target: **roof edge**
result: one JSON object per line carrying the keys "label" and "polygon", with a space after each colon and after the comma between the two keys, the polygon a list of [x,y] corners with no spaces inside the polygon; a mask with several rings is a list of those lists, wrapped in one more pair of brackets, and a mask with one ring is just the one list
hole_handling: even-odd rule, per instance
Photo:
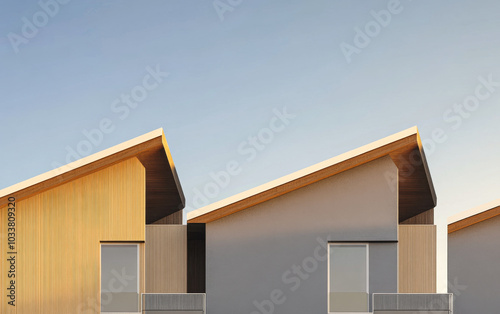
{"label": "roof edge", "polygon": [[[421,153],[423,152],[422,145],[419,136],[418,128],[415,126],[405,130],[339,155],[277,179],[211,204],[187,213],[187,221],[193,223],[204,223],[219,219],[204,219],[204,217],[216,211],[228,206],[234,205],[239,202],[250,199],[262,193],[270,191],[291,182],[320,171],[324,169],[364,154],[381,148],[396,142],[408,139],[408,144],[413,143],[418,146]],[[435,192],[432,184],[432,180],[428,178],[429,186],[435,202]],[[423,161],[426,166],[427,176],[430,177],[426,163],[425,156],[423,156]],[[275,196],[271,197],[270,199],[289,192],[292,190],[280,194],[277,191]],[[255,201],[255,205],[259,203],[259,201]]]}
{"label": "roof edge", "polygon": [[[451,233],[480,222],[494,217],[500,214],[500,198],[473,208],[469,209],[448,217],[447,221],[448,229],[448,233]],[[491,211],[491,216],[487,213]]]}
{"label": "roof edge", "polygon": [[[90,164],[99,160],[140,144],[159,137],[164,137],[162,127],[135,138],[82,158],[60,167],[46,172],[21,182],[0,190],[0,199],[4,198],[15,193],[54,178],[58,176],[75,170]],[[167,145],[165,149],[169,149]]]}
{"label": "roof edge", "polygon": [[152,132],[160,131],[161,133],[162,138],[162,142],[166,155],[167,159],[169,163],[170,167],[178,192],[179,195],[181,199],[181,203],[182,207],[178,209],[182,209],[185,207],[186,203],[185,197],[175,165],[173,161],[173,158],[171,154],[170,149],[166,140],[166,138],[162,128],[161,128],[154,131]]}
{"label": "roof edge", "polygon": [[427,160],[423,146],[423,145],[418,128],[417,130],[417,140],[420,153],[422,160],[422,165],[423,165],[429,187],[430,192],[433,200],[434,206],[434,207],[437,206],[437,195],[435,191],[434,184],[430,172]]}

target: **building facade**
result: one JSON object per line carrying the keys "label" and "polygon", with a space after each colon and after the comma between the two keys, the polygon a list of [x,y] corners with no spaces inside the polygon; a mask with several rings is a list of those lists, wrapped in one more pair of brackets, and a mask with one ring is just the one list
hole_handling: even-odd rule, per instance
{"label": "building facade", "polygon": [[500,271],[495,267],[500,259],[500,249],[498,242],[500,235],[500,199],[452,216],[448,220],[448,273],[449,291],[455,294],[455,312],[459,314],[475,313],[486,314],[498,312],[498,296],[500,292]]}

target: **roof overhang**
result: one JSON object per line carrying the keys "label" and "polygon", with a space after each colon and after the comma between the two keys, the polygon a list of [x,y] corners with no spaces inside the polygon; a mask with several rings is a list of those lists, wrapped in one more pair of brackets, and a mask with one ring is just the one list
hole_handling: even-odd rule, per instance
{"label": "roof overhang", "polygon": [[417,126],[335,157],[247,191],[187,213],[188,223],[208,223],[248,208],[345,171],[385,156],[390,156],[398,168],[399,182],[399,221],[401,222],[435,207],[437,200]]}
{"label": "roof overhang", "polygon": [[110,148],[78,160],[66,165],[4,189],[0,191],[0,207],[6,205],[10,196],[15,196],[17,201],[24,199],[33,195],[100,170],[130,158],[137,157],[146,169],[146,223],[151,223],[185,207],[185,198],[162,128],[156,130]]}
{"label": "roof overhang", "polygon": [[451,233],[486,220],[500,215],[500,199],[482,205],[475,208],[470,209],[449,217],[448,220],[448,233]]}

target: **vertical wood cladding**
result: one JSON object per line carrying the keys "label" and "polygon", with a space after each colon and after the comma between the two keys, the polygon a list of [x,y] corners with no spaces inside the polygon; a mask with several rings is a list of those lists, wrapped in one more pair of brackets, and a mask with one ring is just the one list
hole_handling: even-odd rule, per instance
{"label": "vertical wood cladding", "polygon": [[179,210],[171,214],[152,223],[152,224],[169,225],[173,224],[178,225],[182,225],[183,215],[183,211],[181,210]]}
{"label": "vertical wood cladding", "polygon": [[187,293],[187,227],[184,225],[146,225],[146,293]]}
{"label": "vertical wood cladding", "polygon": [[205,258],[206,254],[205,228],[205,224],[187,224],[188,238],[188,244],[187,277],[188,281],[187,286],[188,293],[206,293],[206,286],[205,282],[206,278],[206,262]]}
{"label": "vertical wood cladding", "polygon": [[418,215],[408,219],[400,223],[400,224],[417,225],[426,224],[433,225],[434,223],[434,209],[430,209]]}
{"label": "vertical wood cladding", "polygon": [[399,293],[436,293],[436,225],[399,225]]}
{"label": "vertical wood cladding", "polygon": [[[100,241],[130,241],[141,242],[145,240],[145,169],[135,157],[22,200],[17,203],[17,240],[18,244],[16,286],[17,284],[17,307],[7,306],[6,293],[0,293],[0,312],[21,314],[44,313],[100,313]],[[7,208],[3,206],[0,210],[0,229],[2,237],[0,249],[3,255],[7,250],[5,238],[7,223]],[[2,257],[0,278],[2,291],[6,291],[8,282],[7,273],[8,265]],[[144,280],[141,278],[141,292],[144,291]],[[141,261],[145,260],[141,244]],[[144,274],[143,267],[140,274]]]}

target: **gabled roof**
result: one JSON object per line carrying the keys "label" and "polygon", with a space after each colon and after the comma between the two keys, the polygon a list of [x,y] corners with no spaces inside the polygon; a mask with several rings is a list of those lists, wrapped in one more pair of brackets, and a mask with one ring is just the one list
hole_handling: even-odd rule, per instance
{"label": "gabled roof", "polygon": [[436,196],[417,127],[409,129],[330,159],[270,182],[188,213],[187,217],[189,223],[207,223],[224,217],[308,185],[385,156],[390,156],[395,163],[399,170],[399,220],[403,221],[435,207],[436,203]]}
{"label": "gabled roof", "polygon": [[475,208],[470,209],[449,217],[448,220],[448,233],[451,233],[486,220],[500,215],[500,199],[484,204]]}
{"label": "gabled roof", "polygon": [[147,223],[153,222],[185,207],[185,199],[168,146],[162,128],[156,130],[115,146],[83,158],[69,164],[0,190],[0,207],[6,205],[9,196],[15,196],[17,201],[21,200],[54,187],[97,171],[136,156],[146,169],[146,219]]}

